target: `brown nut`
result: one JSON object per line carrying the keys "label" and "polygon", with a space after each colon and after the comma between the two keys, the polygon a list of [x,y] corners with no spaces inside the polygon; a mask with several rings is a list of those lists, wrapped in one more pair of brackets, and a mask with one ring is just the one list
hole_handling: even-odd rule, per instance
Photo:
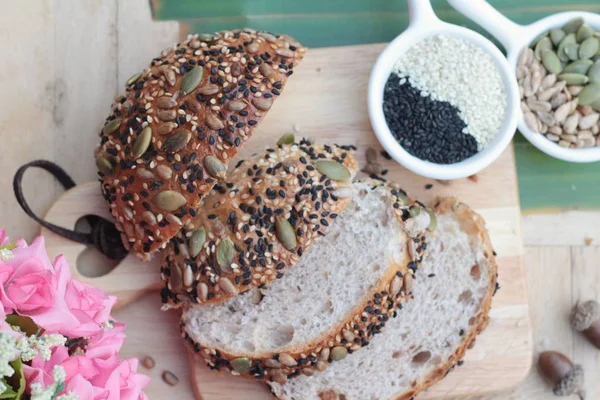
{"label": "brown nut", "polygon": [[560,396],[578,395],[581,400],[585,400],[584,381],[584,373],[581,365],[574,365],[570,359],[563,354],[555,351],[547,351],[540,354],[538,362],[538,366],[541,374],[554,385],[553,391],[555,395]]}
{"label": "brown nut", "polygon": [[571,315],[571,323],[572,327],[583,334],[596,348],[600,349],[600,303],[594,300],[590,300],[582,303],[577,303],[573,308]]}

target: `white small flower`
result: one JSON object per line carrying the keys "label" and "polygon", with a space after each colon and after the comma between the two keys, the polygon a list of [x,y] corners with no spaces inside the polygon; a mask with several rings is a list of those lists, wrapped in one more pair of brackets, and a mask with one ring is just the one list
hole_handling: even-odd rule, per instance
{"label": "white small flower", "polygon": [[0,249],[0,261],[6,262],[14,257],[13,252],[10,250],[5,248],[1,248],[3,249]]}
{"label": "white small flower", "polygon": [[55,397],[56,392],[62,387],[64,387],[66,373],[63,367],[59,366],[54,366],[52,373],[55,382],[44,389],[40,384],[36,383],[31,385],[31,400],[77,400],[78,398],[77,394],[71,392]]}
{"label": "white small flower", "polygon": [[15,338],[2,333],[0,333],[0,378],[7,376],[9,377],[14,374],[14,369],[11,367],[10,362],[14,361],[18,355],[19,351],[17,347]]}

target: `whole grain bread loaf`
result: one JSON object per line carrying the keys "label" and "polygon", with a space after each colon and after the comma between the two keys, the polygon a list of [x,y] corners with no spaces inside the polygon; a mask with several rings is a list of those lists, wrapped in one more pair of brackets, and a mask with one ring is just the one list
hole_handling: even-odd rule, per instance
{"label": "whole grain bread loaf", "polygon": [[101,141],[95,155],[103,193],[126,247],[146,259],[151,252],[165,245],[193,215],[203,197],[218,182],[224,182],[228,163],[269,110],[305,53],[305,49],[292,38],[246,29],[194,36],[163,51],[143,72],[127,80],[125,94],[117,96],[100,134]]}
{"label": "whole grain bread loaf", "polygon": [[221,303],[187,308],[183,312],[181,326],[183,335],[195,351],[213,368],[228,371],[233,374],[282,383],[289,378],[301,375],[309,376],[326,368],[330,363],[340,361],[368,344],[384,327],[410,297],[413,277],[426,247],[423,237],[423,230],[436,224],[430,212],[408,198],[404,192],[374,179],[352,184],[352,200],[320,239],[304,252],[294,267],[289,269],[282,278]]}
{"label": "whole grain bread loaf", "polygon": [[482,218],[456,199],[448,198],[439,201],[434,209],[437,216],[437,227],[434,233],[427,235],[427,252],[414,281],[413,290],[414,298],[399,311],[397,317],[388,322],[380,335],[374,337],[368,347],[332,365],[320,373],[313,376],[300,376],[283,384],[275,381],[269,382],[272,392],[282,400],[363,400],[367,399],[388,400],[408,400],[444,377],[461,358],[487,324],[492,297],[496,290],[497,268],[494,253]]}
{"label": "whole grain bread loaf", "polygon": [[228,176],[228,183],[217,183],[195,215],[171,241],[164,252],[165,258],[161,273],[165,286],[161,293],[165,309],[193,304],[208,304],[221,302],[257,287],[262,287],[272,281],[283,277],[287,269],[294,265],[315,241],[319,239],[351,200],[351,179],[358,170],[352,147],[332,145],[313,145],[305,139],[295,144],[289,134],[283,137],[292,143],[278,145],[239,163]]}

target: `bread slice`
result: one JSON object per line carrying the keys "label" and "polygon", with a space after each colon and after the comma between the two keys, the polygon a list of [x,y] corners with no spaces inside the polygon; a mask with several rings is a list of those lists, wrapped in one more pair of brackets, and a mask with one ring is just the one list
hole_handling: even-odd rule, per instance
{"label": "bread slice", "polygon": [[229,175],[227,184],[217,184],[196,214],[167,246],[161,276],[166,283],[161,296],[166,309],[191,304],[208,304],[222,302],[239,294],[282,277],[328,228],[351,200],[351,180],[358,170],[353,148],[345,146],[314,145],[303,139],[300,143],[280,145],[240,162]]}
{"label": "bread slice", "polygon": [[149,258],[149,253],[163,247],[192,216],[206,194],[225,177],[226,166],[248,139],[284,89],[286,83],[307,50],[291,37],[244,29],[207,34],[190,35],[187,39],[168,48],[152,60],[148,68],[128,80],[125,92],[116,98],[100,134],[101,140],[95,154],[102,190],[126,248],[130,248],[143,259]]}
{"label": "bread slice", "polygon": [[[189,307],[182,314],[182,334],[212,368],[228,370],[233,374],[280,382],[300,374],[309,375],[324,369],[330,362],[339,360],[367,345],[409,297],[413,274],[417,267],[425,247],[422,232],[430,222],[429,214],[415,204],[411,205],[404,192],[393,189],[379,181],[372,180],[353,184],[352,202],[340,215],[324,236],[302,255],[296,266],[288,271],[283,278],[261,288],[216,305]],[[421,233],[414,233],[414,239],[407,234],[407,227],[416,232],[419,225]]]}
{"label": "bread slice", "polygon": [[496,287],[497,266],[489,238],[482,218],[456,199],[442,199],[435,208],[437,215],[437,230],[427,237],[427,251],[420,269],[416,275],[413,288],[414,298],[398,313],[398,317],[389,321],[381,334],[375,337],[367,348],[331,366],[324,371],[311,377],[301,376],[284,384],[273,382],[269,383],[274,394],[284,400],[407,400],[444,377],[448,372],[464,355],[466,350],[486,325],[493,295]]}

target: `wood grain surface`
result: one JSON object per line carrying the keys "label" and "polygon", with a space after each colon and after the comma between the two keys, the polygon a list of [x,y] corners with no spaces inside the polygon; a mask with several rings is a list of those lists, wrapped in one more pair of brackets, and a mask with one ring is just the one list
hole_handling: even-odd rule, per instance
{"label": "wood grain surface", "polygon": [[[39,227],[20,210],[11,191],[12,175],[21,164],[39,158],[49,159],[63,165],[79,183],[95,180],[95,168],[91,154],[98,141],[97,132],[107,114],[113,96],[117,95],[128,77],[148,64],[149,60],[164,47],[179,39],[179,27],[176,22],[152,22],[147,0],[82,0],[75,2],[64,0],[22,0],[17,2],[3,2],[0,17],[0,90],[0,226],[7,228],[12,237],[24,237],[29,240],[39,233]],[[600,301],[600,213],[581,211],[567,213],[527,215],[523,220],[525,261],[529,290],[535,354],[544,349],[560,350],[585,367],[588,399],[600,399],[600,353],[567,326],[567,313],[576,300],[594,298]],[[153,379],[149,389],[150,399],[193,399],[192,390],[182,344],[177,337],[176,315],[163,315],[158,309],[160,301],[155,294],[149,294],[114,315],[129,323],[124,351],[127,356],[153,355],[158,365],[149,374]],[[35,211],[43,215],[63,190],[44,172],[32,171],[26,174],[25,193]],[[522,14],[523,22],[570,8],[597,11],[598,2],[537,1],[525,3],[521,1],[506,7],[517,18]],[[495,395],[468,397],[472,400],[545,400],[553,398],[550,387],[543,382],[534,368],[523,383],[512,390]],[[168,368],[180,378],[176,387],[167,386],[159,376]],[[576,186],[570,193],[575,202],[587,192]],[[368,23],[372,29],[390,29],[398,24]],[[210,19],[196,25],[210,28]],[[593,239],[590,247],[585,245],[586,239]],[[468,185],[470,181],[460,181],[458,185]],[[527,192],[536,192],[535,186]]]}

